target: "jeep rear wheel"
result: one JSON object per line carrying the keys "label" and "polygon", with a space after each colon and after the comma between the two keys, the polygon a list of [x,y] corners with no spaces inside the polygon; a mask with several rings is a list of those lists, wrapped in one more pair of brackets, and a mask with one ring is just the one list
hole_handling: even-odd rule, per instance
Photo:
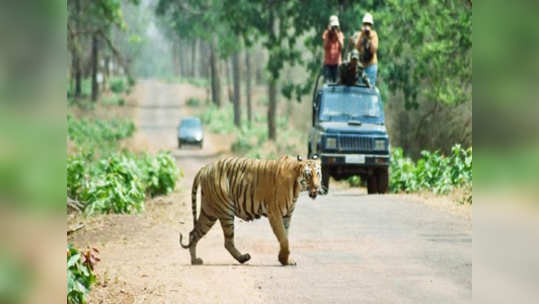
{"label": "jeep rear wheel", "polygon": [[325,166],[322,166],[322,178],[321,182],[322,192],[323,194],[327,194],[329,190],[329,183],[330,175],[329,168]]}
{"label": "jeep rear wheel", "polygon": [[389,177],[388,172],[388,168],[381,168],[379,169],[378,169],[376,174],[377,184],[376,182],[377,186],[378,193],[383,194],[387,192],[388,191]]}

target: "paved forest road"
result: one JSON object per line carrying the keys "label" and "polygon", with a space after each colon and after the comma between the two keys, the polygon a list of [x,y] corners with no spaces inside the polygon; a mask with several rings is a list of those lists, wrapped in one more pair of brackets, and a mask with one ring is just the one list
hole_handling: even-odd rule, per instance
{"label": "paved forest road", "polygon": [[[124,285],[122,292],[112,296],[126,303],[410,303],[470,303],[472,298],[472,250],[471,221],[399,195],[376,195],[368,196],[357,190],[336,190],[312,200],[302,193],[292,220],[290,233],[291,253],[298,266],[282,267],[277,260],[278,244],[266,218],[248,223],[236,220],[236,244],[240,251],[250,253],[252,259],[245,265],[239,265],[225,249],[221,228],[217,223],[199,244],[198,252],[205,262],[203,266],[190,266],[188,252],[178,246],[178,232],[188,234],[192,227],[191,208],[189,196],[193,176],[200,167],[220,156],[220,152],[227,143],[216,137],[207,137],[203,150],[193,149],[180,150],[176,148],[175,128],[180,117],[189,110],[182,106],[188,96],[204,96],[204,91],[187,85],[168,85],[153,81],[140,81],[138,126],[146,135],[153,149],[171,149],[185,175],[181,184],[184,188],[165,209],[172,220],[149,216],[128,217],[125,221],[136,228],[128,229],[122,226],[127,239],[102,241],[102,261],[97,272],[114,277]],[[104,302],[121,302],[110,299]],[[85,237],[91,244],[92,237]]]}

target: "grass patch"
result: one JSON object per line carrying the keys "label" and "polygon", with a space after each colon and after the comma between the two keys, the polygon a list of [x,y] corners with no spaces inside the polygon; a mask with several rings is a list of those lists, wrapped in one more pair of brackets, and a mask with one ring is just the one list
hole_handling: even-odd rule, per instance
{"label": "grass patch", "polygon": [[101,97],[101,103],[106,106],[124,106],[125,104],[125,100],[121,95],[114,93]]}
{"label": "grass patch", "polygon": [[196,87],[202,88],[206,88],[209,87],[209,80],[204,78],[199,78],[183,77],[173,76],[169,76],[164,79],[167,83],[170,83],[175,84],[173,83],[182,84],[190,84]]}
{"label": "grass patch", "polygon": [[186,105],[192,107],[199,107],[201,104],[200,100],[196,98],[192,97],[191,97],[186,101]]}

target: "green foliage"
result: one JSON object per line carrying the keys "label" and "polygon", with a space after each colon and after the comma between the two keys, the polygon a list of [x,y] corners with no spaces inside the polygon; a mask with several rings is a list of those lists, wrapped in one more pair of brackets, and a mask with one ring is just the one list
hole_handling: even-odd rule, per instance
{"label": "green foliage", "polygon": [[[89,78],[82,78],[81,81],[81,96],[82,98],[89,97],[91,94],[91,79]],[[75,81],[73,80],[74,81],[70,81],[67,90],[67,98],[71,98],[75,96]]]}
{"label": "green foliage", "polygon": [[177,167],[174,158],[167,152],[161,152],[156,155],[143,155],[139,156],[125,152],[123,153],[115,153],[97,160],[91,159],[88,155],[76,154],[68,157],[67,166],[67,188],[68,196],[83,203],[87,214],[102,213],[129,213],[142,211],[146,195],[152,196],[171,193],[175,188],[177,179],[182,176],[181,172]]}
{"label": "green foliage", "polygon": [[126,80],[125,77],[111,77],[111,78],[109,82],[110,90],[115,93],[121,93],[125,91],[128,85]]}
{"label": "green foliage", "polygon": [[233,153],[243,155],[253,149],[253,146],[249,137],[243,132],[238,135],[238,136],[231,146],[231,150]]}
{"label": "green foliage", "polygon": [[[420,95],[429,100],[446,104],[460,103],[471,98],[471,92],[472,70],[471,66],[472,44],[472,8],[465,3],[454,2],[427,1],[419,7],[416,3],[391,0],[387,2],[387,9],[377,14],[380,20],[381,38],[385,46],[381,55],[386,61],[382,74],[389,84],[389,89],[393,92],[401,91],[404,95],[407,108],[418,107],[417,99]],[[394,18],[397,13],[400,18]]]}
{"label": "green foliage", "polygon": [[[136,159],[122,154],[114,154],[93,164],[87,162],[85,166],[90,166],[88,174],[84,180],[80,189],[70,189],[68,184],[68,192],[76,192],[74,198],[85,204],[85,211],[87,214],[102,213],[129,213],[142,211],[144,198],[144,187],[140,170],[137,166]],[[73,174],[80,174],[74,170]],[[68,167],[70,161],[68,158]]]}
{"label": "green foliage", "polygon": [[78,120],[68,115],[68,134],[71,140],[77,145],[79,152],[69,156],[67,162],[67,193],[70,198],[80,201],[84,205],[84,209],[87,214],[102,213],[124,213],[139,212],[143,210],[143,205],[146,195],[152,196],[171,193],[175,188],[176,182],[181,175],[181,171],[177,168],[175,160],[169,152],[160,152],[155,155],[144,154],[138,155],[126,152],[117,152],[117,141],[130,136],[134,133],[134,123],[129,120],[117,120],[105,121],[97,119],[91,120]]}
{"label": "green foliage", "polygon": [[93,150],[96,148],[104,149],[114,146],[118,140],[129,137],[135,132],[135,126],[133,121],[126,119],[110,120],[108,121],[95,118],[91,120],[83,119],[79,120],[69,115],[67,117],[67,129],[68,137],[78,145],[83,147],[88,150]]}
{"label": "green foliage", "polygon": [[86,303],[86,295],[89,293],[91,285],[95,283],[96,279],[93,269],[95,263],[100,260],[96,257],[97,249],[92,249],[85,252],[80,252],[71,245],[69,243],[67,250],[67,304],[77,304]]}
{"label": "green foliage", "polygon": [[125,101],[123,97],[121,95],[115,94],[109,94],[111,95],[103,96],[101,99],[102,104],[106,106],[123,106],[125,105]]}
{"label": "green foliage", "polygon": [[233,133],[237,130],[233,122],[233,110],[232,105],[228,103],[224,107],[220,108],[212,104],[203,112],[199,116],[202,122],[211,132],[219,134]]}
{"label": "green foliage", "polygon": [[358,187],[362,185],[360,176],[355,175],[348,178],[347,181],[349,183],[350,187]]}
{"label": "green foliage", "polygon": [[196,98],[192,97],[191,97],[186,101],[186,105],[187,105],[191,107],[199,107],[200,105],[200,100]]}
{"label": "green foliage", "polygon": [[146,155],[140,158],[137,163],[138,166],[142,172],[142,181],[145,186],[146,192],[147,193],[152,196],[168,194],[174,190],[177,179],[182,176],[181,171],[177,168],[175,160],[169,152],[159,152],[156,156]]}
{"label": "green foliage", "polygon": [[422,157],[415,164],[410,158],[404,157],[402,149],[398,148],[392,150],[389,187],[392,192],[413,192],[423,190],[427,190],[443,194],[447,193],[456,187],[471,186],[472,180],[472,148],[464,149],[459,145],[455,145],[452,149],[451,155],[447,156],[442,155],[437,151],[433,152],[425,151],[421,153]]}

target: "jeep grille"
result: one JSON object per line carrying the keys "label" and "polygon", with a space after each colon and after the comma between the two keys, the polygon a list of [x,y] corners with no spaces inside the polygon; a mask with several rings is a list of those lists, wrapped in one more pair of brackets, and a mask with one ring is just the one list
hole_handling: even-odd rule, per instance
{"label": "jeep grille", "polygon": [[340,149],[343,151],[370,151],[374,150],[374,139],[369,137],[353,137],[341,136],[340,139]]}

